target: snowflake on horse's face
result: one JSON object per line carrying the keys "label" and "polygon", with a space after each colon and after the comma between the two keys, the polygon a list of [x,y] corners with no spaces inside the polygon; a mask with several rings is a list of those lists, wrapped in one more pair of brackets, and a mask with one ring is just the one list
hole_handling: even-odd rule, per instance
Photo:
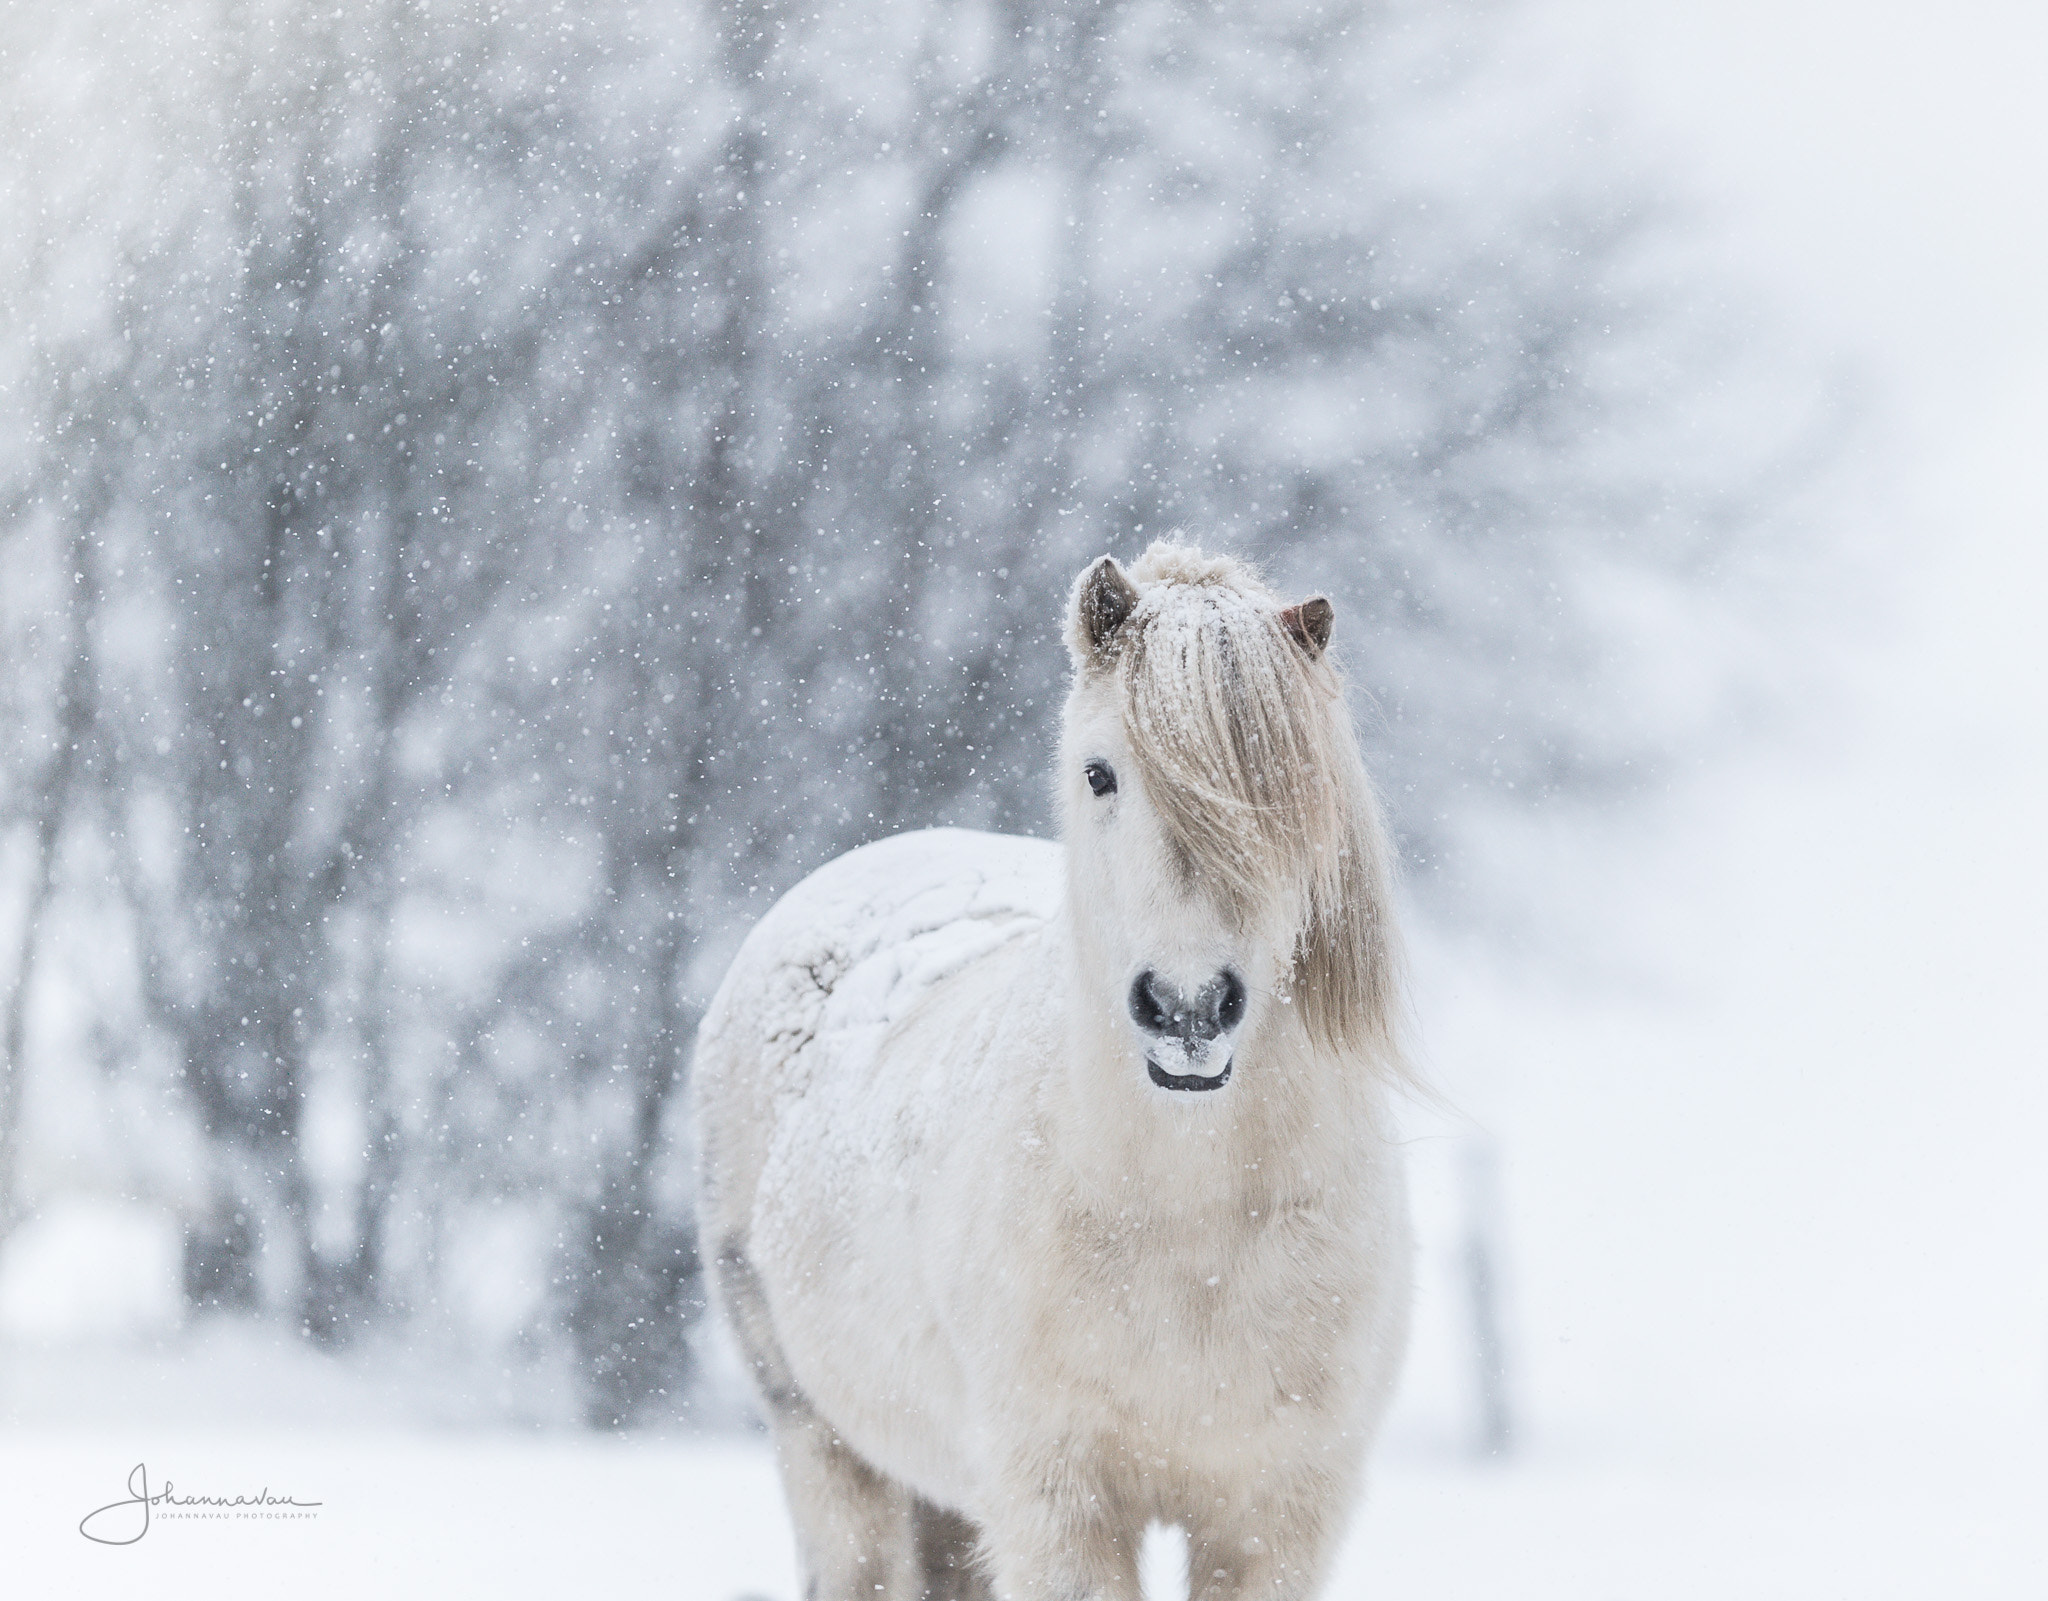
{"label": "snowflake on horse's face", "polygon": [[890,839],[840,858],[793,890],[750,935],[705,1016],[695,1066],[705,1255],[775,1431],[810,1592],[830,1599],[981,1593],[1135,1597],[1138,1538],[1150,1520],[1185,1526],[1202,1595],[1308,1594],[1342,1526],[1406,1336],[1407,1225],[1385,1103],[1399,1072],[1385,838],[1328,650],[1334,613],[1320,597],[1285,607],[1245,564],[1161,542],[1126,571],[1105,557],[1077,579],[1067,627],[1074,668],[1058,763],[1065,845],[942,830]]}

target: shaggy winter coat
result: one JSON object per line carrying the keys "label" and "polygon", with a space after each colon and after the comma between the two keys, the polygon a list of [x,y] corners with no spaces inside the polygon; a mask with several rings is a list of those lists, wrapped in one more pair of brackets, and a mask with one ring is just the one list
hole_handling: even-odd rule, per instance
{"label": "shaggy winter coat", "polygon": [[1075,670],[1058,761],[1064,844],[953,831],[903,835],[843,856],[789,892],[748,938],[704,1018],[694,1066],[703,1238],[720,1305],[751,1367],[773,1431],[811,1601],[894,1601],[961,1596],[1136,1599],[1138,1542],[1152,1520],[1187,1529],[1193,1597],[1311,1595],[1345,1526],[1406,1338],[1411,1243],[1386,1101],[1399,1072],[1385,841],[1332,661],[1327,600],[1284,607],[1244,564],[1158,543],[1127,573],[1106,557],[1078,580],[1067,626]]}

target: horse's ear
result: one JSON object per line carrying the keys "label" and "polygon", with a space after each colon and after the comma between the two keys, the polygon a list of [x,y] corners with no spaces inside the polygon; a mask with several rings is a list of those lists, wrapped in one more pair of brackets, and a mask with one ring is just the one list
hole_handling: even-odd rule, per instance
{"label": "horse's ear", "polygon": [[1105,555],[1083,572],[1075,585],[1069,645],[1078,665],[1105,654],[1111,648],[1116,632],[1137,606],[1139,592],[1113,558]]}
{"label": "horse's ear", "polygon": [[1285,608],[1278,615],[1287,632],[1312,660],[1318,659],[1328,646],[1334,623],[1334,609],[1327,597],[1315,596]]}

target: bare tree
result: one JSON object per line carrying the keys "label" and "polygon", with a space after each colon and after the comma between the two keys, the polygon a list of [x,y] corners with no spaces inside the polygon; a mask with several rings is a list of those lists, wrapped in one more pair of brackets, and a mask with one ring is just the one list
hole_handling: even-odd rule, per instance
{"label": "bare tree", "polygon": [[[33,95],[8,95],[0,135],[25,158],[0,170],[0,205],[44,225],[15,232],[0,264],[14,312],[1,365],[10,449],[0,456],[0,561],[8,576],[0,611],[8,665],[5,748],[0,748],[0,845],[12,834],[20,840],[20,909],[0,983],[0,1241],[18,1219],[29,1010],[60,890],[63,847],[70,831],[106,817],[95,805],[110,779],[115,749],[102,738],[99,633],[104,609],[103,524],[119,500],[124,454],[136,433],[130,393],[135,355],[112,336],[110,306],[76,307],[75,254],[96,232],[73,194],[47,170],[63,145],[35,123]],[[36,69],[39,38],[23,38],[22,59],[9,63],[8,89],[24,89]],[[98,229],[101,244],[119,237],[119,225]]]}
{"label": "bare tree", "polygon": [[[460,73],[477,62],[476,40],[461,59],[417,55],[413,5],[393,4],[338,17],[226,5],[207,60],[222,126],[201,133],[213,178],[140,252],[122,306],[124,343],[148,355],[141,375],[149,475],[129,488],[163,523],[129,552],[135,573],[153,580],[173,673],[155,712],[171,736],[164,759],[133,765],[130,800],[176,819],[167,850],[128,852],[150,1017],[169,1040],[216,1163],[187,1258],[187,1291],[199,1302],[289,1304],[318,1333],[377,1302],[398,1134],[383,985],[395,866],[422,784],[400,750],[418,711],[443,691],[468,629],[514,563],[506,541],[457,522],[487,515],[515,485],[485,480],[506,387],[523,390],[540,332],[461,298],[429,322],[417,310],[449,265],[429,209],[453,155],[484,141],[500,164],[521,158],[524,121],[466,120]],[[323,1199],[300,1149],[316,1045],[351,1036],[354,1080],[340,1091],[362,1131],[338,1252],[321,1250],[314,1224]],[[260,1284],[254,1266],[270,1238],[274,1284]]]}
{"label": "bare tree", "polygon": [[1078,564],[1181,525],[1338,596],[1397,818],[1414,858],[1441,855],[1475,804],[1623,781],[1657,754],[1626,709],[1598,596],[1617,574],[1674,594],[1736,549],[1805,446],[1792,408],[1672,448],[1686,398],[1746,358],[1642,263],[1658,222],[1634,183],[1504,160],[1494,188],[1453,191],[1397,154],[1450,99],[1473,6],[933,0],[897,7],[597,4],[576,14],[389,0],[332,11],[267,0],[140,7],[122,46],[53,16],[21,61],[87,61],[134,131],[73,149],[45,129],[8,147],[9,194],[41,181],[52,241],[100,240],[97,267],[6,257],[10,281],[64,281],[0,345],[24,444],[0,471],[0,514],[80,578],[35,605],[49,738],[9,757],[28,915],[0,1007],[0,1158],[10,1149],[35,942],[61,911],[65,830],[100,833],[124,868],[149,1040],[172,1059],[206,1162],[193,1178],[189,1294],[287,1316],[326,1336],[435,1305],[464,1208],[526,1204],[552,1289],[537,1336],[573,1355],[591,1419],[611,1424],[674,1404],[698,1289],[678,1124],[690,1032],[724,955],[781,886],[862,839],[931,822],[1045,828],[1044,755],[1064,671],[1053,619]]}
{"label": "bare tree", "polygon": [[4,1240],[16,1220],[29,1006],[47,926],[59,887],[59,853],[67,827],[76,821],[87,791],[97,732],[97,675],[93,641],[99,588],[93,536],[88,526],[73,524],[61,547],[72,583],[58,585],[64,597],[52,646],[62,664],[54,695],[54,715],[44,751],[20,753],[23,783],[0,816],[0,823],[19,821],[24,835],[26,883],[10,965],[0,995],[0,1240]]}

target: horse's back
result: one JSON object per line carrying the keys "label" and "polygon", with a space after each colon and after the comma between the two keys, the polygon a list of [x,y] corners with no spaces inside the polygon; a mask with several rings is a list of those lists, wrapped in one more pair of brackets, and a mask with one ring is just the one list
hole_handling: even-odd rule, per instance
{"label": "horse's back", "polygon": [[700,1027],[694,1074],[705,1179],[714,1192],[757,1177],[777,1106],[808,1095],[826,1074],[842,1094],[856,1089],[872,1068],[887,1034],[940,984],[1011,941],[1042,928],[1057,912],[1063,891],[1061,847],[1048,841],[954,829],[902,834],[859,848],[825,865],[790,890],[748,935],[721,984]]}

